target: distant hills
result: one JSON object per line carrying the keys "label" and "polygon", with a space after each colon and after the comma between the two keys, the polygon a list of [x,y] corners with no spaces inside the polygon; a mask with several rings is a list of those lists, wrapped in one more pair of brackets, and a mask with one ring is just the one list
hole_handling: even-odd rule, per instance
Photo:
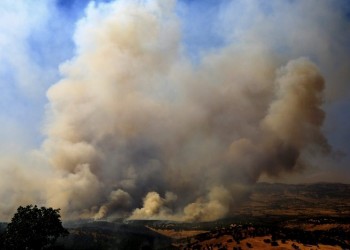
{"label": "distant hills", "polygon": [[234,212],[234,214],[259,216],[264,215],[287,215],[296,216],[300,215],[309,216],[325,215],[338,216],[350,216],[350,184],[330,183],[300,184],[281,184],[257,183],[252,189],[248,199],[242,201]]}

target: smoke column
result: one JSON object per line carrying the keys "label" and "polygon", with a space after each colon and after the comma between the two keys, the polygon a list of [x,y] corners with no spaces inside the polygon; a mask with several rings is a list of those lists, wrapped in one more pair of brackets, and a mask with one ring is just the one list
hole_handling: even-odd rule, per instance
{"label": "smoke column", "polygon": [[199,221],[213,220],[227,216],[262,174],[273,176],[302,169],[307,163],[307,155],[314,152],[327,153],[331,150],[321,129],[325,114],[322,109],[324,80],[315,64],[306,58],[282,60],[265,47],[229,43],[222,48],[203,54],[199,64],[192,63],[181,43],[181,25],[174,11],[175,1],[152,1],[144,3],[123,0],[105,4],[90,4],[86,11],[86,16],[78,22],[75,34],[76,55],[60,67],[62,79],[51,87],[47,93],[49,104],[47,108],[46,139],[43,145],[43,151],[48,158],[56,173],[48,188],[48,205],[62,208],[66,218],[90,218],[101,219],[123,217],[134,219],[165,219]]}

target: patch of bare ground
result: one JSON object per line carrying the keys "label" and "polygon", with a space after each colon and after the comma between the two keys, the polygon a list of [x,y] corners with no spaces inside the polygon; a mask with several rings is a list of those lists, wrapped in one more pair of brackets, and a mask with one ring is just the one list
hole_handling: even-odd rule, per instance
{"label": "patch of bare ground", "polygon": [[160,234],[174,239],[180,239],[187,238],[195,236],[199,234],[208,232],[209,231],[197,230],[183,230],[165,229],[157,229],[147,226],[146,226],[147,228]]}
{"label": "patch of bare ground", "polygon": [[317,245],[306,245],[293,241],[284,241],[278,240],[274,242],[271,242],[271,236],[257,237],[247,238],[237,243],[231,236],[225,235],[218,238],[213,238],[200,242],[193,242],[192,246],[180,245],[175,246],[182,250],[191,250],[195,249],[202,250],[252,250],[254,249],[265,250],[271,249],[276,250],[332,250],[341,250],[342,248],[338,246],[333,246],[320,244],[316,246]]}

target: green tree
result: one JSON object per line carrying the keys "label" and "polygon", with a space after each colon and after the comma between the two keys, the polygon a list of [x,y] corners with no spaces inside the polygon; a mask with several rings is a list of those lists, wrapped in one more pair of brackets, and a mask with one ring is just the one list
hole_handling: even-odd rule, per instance
{"label": "green tree", "polygon": [[35,205],[29,205],[25,207],[20,206],[17,210],[17,212],[13,217],[11,221],[8,225],[4,234],[4,248],[10,250],[14,249],[19,250],[31,250],[48,249],[54,244],[58,237],[63,237],[68,235],[70,233],[64,228],[63,228],[59,213],[60,209],[55,209],[43,207],[39,208]]}

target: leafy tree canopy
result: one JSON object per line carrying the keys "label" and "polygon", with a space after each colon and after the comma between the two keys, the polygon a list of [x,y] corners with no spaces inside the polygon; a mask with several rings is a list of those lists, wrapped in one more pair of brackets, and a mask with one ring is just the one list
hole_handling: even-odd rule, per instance
{"label": "leafy tree canopy", "polygon": [[62,236],[63,237],[69,234],[67,230],[63,228],[59,213],[60,209],[56,209],[43,207],[39,208],[35,205],[29,205],[25,207],[20,206],[7,227],[4,236],[4,245],[5,249],[17,249],[15,250],[24,249],[33,250],[46,249],[54,244],[58,237]]}

